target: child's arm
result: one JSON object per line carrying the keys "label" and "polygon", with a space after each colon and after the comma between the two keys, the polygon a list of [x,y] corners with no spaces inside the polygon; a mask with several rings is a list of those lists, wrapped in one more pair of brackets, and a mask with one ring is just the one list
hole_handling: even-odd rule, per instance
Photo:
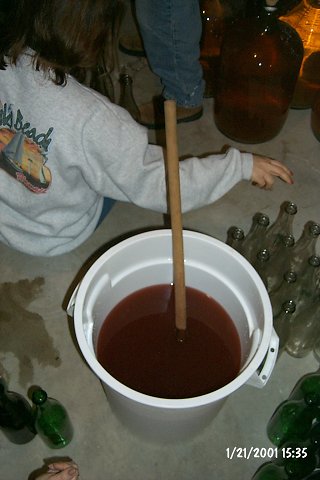
{"label": "child's arm", "polygon": [[293,173],[282,163],[276,160],[263,156],[254,154],[253,157],[252,179],[252,184],[257,186],[268,190],[272,189],[273,184],[276,177],[280,178],[280,179],[289,184],[293,184]]}

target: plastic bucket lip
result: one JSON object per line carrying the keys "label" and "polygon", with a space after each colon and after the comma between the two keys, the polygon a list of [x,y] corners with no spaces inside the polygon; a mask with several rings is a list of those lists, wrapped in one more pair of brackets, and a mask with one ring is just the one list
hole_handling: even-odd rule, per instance
{"label": "plastic bucket lip", "polygon": [[[195,238],[213,244],[218,248],[228,251],[233,256],[235,261],[241,264],[256,285],[261,297],[265,321],[259,346],[248,365],[236,378],[223,387],[207,394],[195,397],[178,399],[170,399],[150,396],[136,391],[124,385],[107,372],[98,361],[89,347],[84,331],[82,323],[76,320],[82,316],[86,291],[95,275],[108,258],[118,254],[132,244],[155,237],[171,237],[171,229],[161,229],[142,233],[129,238],[112,247],[101,256],[90,268],[82,279],[78,290],[74,307],[74,321],[76,337],[85,360],[101,381],[120,394],[136,402],[153,407],[172,409],[194,408],[213,403],[227,397],[247,382],[262,362],[268,349],[272,331],[272,309],[267,291],[259,275],[251,265],[243,256],[226,244],[214,238],[204,234],[183,229],[183,237]],[[173,257],[169,256],[170,262]]]}

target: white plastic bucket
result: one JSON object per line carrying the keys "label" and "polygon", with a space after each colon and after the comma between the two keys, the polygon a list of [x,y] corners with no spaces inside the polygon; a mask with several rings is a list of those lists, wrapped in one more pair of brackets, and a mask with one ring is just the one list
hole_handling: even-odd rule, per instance
{"label": "white plastic bucket", "polygon": [[172,283],[172,245],[171,230],[163,229],[140,234],[125,240],[110,249],[95,262],[76,289],[69,303],[68,314],[73,315],[77,341],[85,359],[93,371],[101,381],[112,409],[123,423],[135,433],[147,439],[163,442],[182,440],[192,437],[210,423],[220,409],[227,397],[246,383],[260,387],[266,383],[273,369],[276,360],[278,348],[278,338],[273,329],[272,322],[272,309],[267,292],[259,276],[250,264],[236,251],[224,243],[204,234],[188,231],[183,232],[186,284],[210,295],[222,305],[232,318],[239,334],[241,346],[241,370],[237,377],[225,386],[211,393],[193,398],[179,399],[166,399],[149,396],[133,390],[122,384],[109,374],[96,359],[95,349],[101,325],[112,308],[121,300],[132,292],[150,285]]}

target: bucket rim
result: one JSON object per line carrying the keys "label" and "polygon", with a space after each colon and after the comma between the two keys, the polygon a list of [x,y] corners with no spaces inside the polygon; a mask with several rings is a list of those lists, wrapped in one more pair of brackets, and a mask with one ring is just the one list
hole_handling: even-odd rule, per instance
{"label": "bucket rim", "polygon": [[83,356],[92,370],[105,385],[121,395],[139,403],[153,407],[176,409],[199,407],[224,399],[246,383],[254,374],[263,361],[268,350],[273,328],[272,315],[272,309],[268,293],[259,275],[249,262],[238,252],[222,241],[203,233],[191,230],[183,229],[183,238],[191,238],[210,243],[232,255],[237,262],[241,264],[253,281],[259,291],[265,319],[263,330],[259,345],[248,365],[239,374],[236,378],[224,386],[210,393],[194,397],[177,399],[170,399],[150,396],[134,390],[120,382],[106,371],[99,362],[89,347],[82,326],[81,322],[77,322],[77,318],[82,315],[85,293],[92,279],[106,259],[118,254],[129,245],[151,238],[160,237],[172,237],[172,229],[157,229],[133,235],[113,246],[101,255],[93,264],[86,273],[78,286],[73,315],[75,332],[78,343]]}

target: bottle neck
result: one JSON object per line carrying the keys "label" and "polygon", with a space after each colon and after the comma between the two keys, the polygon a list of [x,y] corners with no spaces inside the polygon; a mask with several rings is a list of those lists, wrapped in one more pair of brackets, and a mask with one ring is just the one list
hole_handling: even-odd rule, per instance
{"label": "bottle neck", "polygon": [[278,25],[277,10],[277,8],[273,7],[262,6],[258,13],[257,18],[260,22],[263,33],[269,33],[273,31]]}

